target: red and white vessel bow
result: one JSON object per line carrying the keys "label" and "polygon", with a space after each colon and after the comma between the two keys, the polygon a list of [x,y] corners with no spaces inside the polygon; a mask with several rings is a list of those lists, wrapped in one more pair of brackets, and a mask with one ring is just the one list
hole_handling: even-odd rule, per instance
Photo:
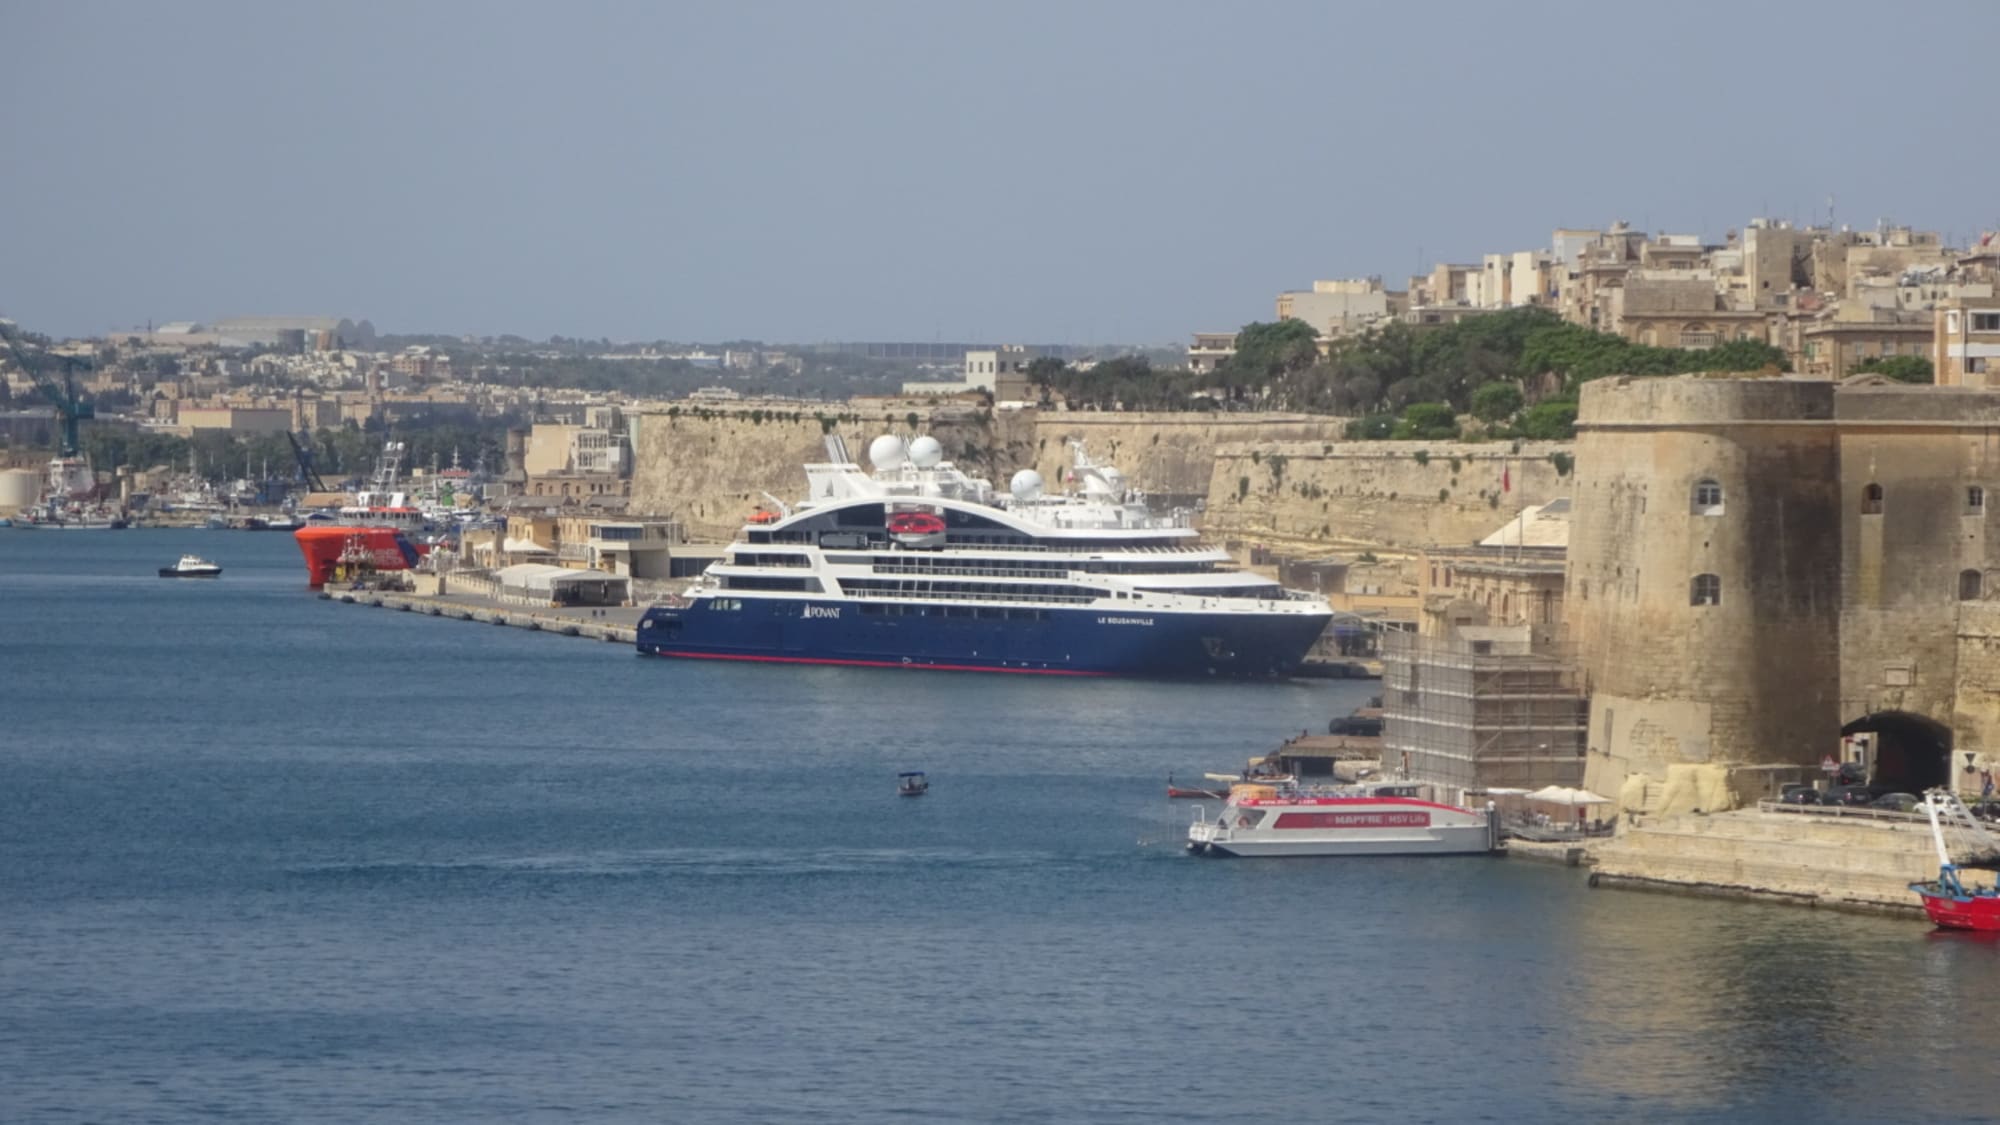
{"label": "red and white vessel bow", "polygon": [[[1940,869],[1936,880],[1909,885],[1920,897],[1929,919],[1939,928],[2000,933],[2000,887],[1990,884],[1969,886],[1961,879],[1962,868],[1974,866],[2000,870],[2000,839],[1973,817],[1953,792],[1941,788],[1927,791],[1923,806],[1931,826]],[[1947,843],[1947,825],[1954,831],[1956,849]]]}
{"label": "red and white vessel bow", "polygon": [[1196,854],[1224,856],[1285,856],[1471,854],[1492,852],[1500,846],[1498,815],[1491,809],[1475,810],[1422,799],[1419,786],[1407,783],[1385,782],[1341,787],[1313,787],[1243,783],[1232,786],[1227,800],[1213,819],[1202,809],[1188,832],[1188,849]]}

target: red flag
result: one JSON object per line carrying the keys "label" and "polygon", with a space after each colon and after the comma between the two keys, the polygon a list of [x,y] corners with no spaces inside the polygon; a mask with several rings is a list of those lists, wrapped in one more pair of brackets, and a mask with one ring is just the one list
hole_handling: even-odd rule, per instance
{"label": "red flag", "polygon": [[1511,492],[1511,479],[1510,466],[1503,466],[1503,478],[1502,482],[1503,492]]}

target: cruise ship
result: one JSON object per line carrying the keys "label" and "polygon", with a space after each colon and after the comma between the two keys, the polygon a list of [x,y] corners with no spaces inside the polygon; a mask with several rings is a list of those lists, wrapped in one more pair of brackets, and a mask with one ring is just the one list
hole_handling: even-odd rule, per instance
{"label": "cruise ship", "polygon": [[650,607],[639,622],[637,644],[640,654],[705,659],[1083,676],[1272,677],[1292,673],[1332,619],[1326,601],[1235,568],[1227,552],[1200,544],[1184,513],[1155,515],[1115,468],[1094,464],[1077,444],[1067,491],[1049,494],[1033,469],[1015,473],[1006,496],[944,461],[936,438],[877,437],[868,450],[872,473],[853,463],[838,435],[828,437],[829,462],[806,466],[810,496],[793,507],[773,501],[685,594]]}

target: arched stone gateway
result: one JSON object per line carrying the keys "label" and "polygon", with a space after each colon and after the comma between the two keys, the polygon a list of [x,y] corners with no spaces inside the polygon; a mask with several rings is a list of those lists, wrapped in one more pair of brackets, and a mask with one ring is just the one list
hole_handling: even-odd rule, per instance
{"label": "arched stone gateway", "polygon": [[1886,787],[1892,791],[1920,794],[1926,789],[1950,784],[1952,734],[1949,728],[1929,718],[1908,712],[1890,711],[1871,714],[1842,726],[1842,736],[1872,734],[1873,750],[1870,759],[1869,783]]}

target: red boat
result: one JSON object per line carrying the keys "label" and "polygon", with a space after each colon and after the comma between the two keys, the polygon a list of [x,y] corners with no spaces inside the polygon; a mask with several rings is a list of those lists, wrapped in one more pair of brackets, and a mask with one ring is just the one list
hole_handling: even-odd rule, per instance
{"label": "red boat", "polygon": [[1933,881],[1909,884],[1919,896],[1930,919],[1939,928],[2000,933],[2000,886],[1965,887],[1960,878],[1961,865],[1955,863],[1945,841],[1940,813],[1963,834],[1971,837],[1972,860],[1982,866],[1993,866],[2000,857],[2000,842],[1970,815],[1956,796],[1942,789],[1927,792],[1924,807],[1930,819],[1940,865],[1939,876]]}
{"label": "red boat", "polygon": [[423,552],[395,527],[324,525],[303,527],[294,534],[308,568],[309,586],[316,589],[325,585],[339,565],[365,565],[377,571],[397,571],[415,568]]}
{"label": "red boat", "polygon": [[1946,866],[1941,868],[1939,878],[1932,882],[1911,884],[1911,888],[1921,896],[1928,917],[1938,928],[1989,932],[2000,932],[2000,893],[1991,888],[1965,888],[1960,884],[1956,867]]}

